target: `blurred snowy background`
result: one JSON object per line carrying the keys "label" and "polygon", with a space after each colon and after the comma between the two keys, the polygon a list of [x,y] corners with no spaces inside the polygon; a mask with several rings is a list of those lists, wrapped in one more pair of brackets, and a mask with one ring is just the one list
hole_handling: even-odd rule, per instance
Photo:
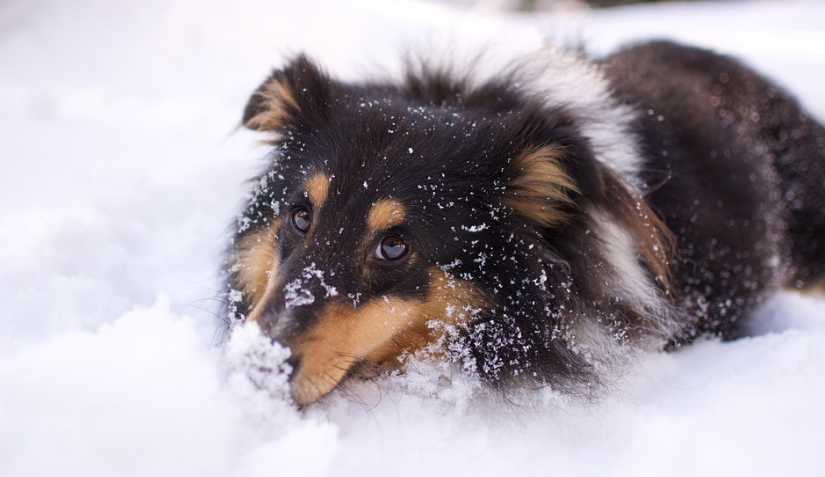
{"label": "blurred snowy background", "polygon": [[244,181],[258,168],[265,151],[252,133],[235,130],[248,95],[287,55],[306,50],[339,77],[358,78],[379,67],[392,68],[406,47],[446,40],[524,50],[550,39],[583,45],[596,56],[625,43],[652,38],[672,38],[739,56],[792,91],[820,121],[825,120],[825,3],[817,1],[654,3],[599,10],[577,2],[555,2],[548,14],[541,2],[370,0],[238,1],[199,0],[5,0],[0,3],[0,429],[0,476],[19,476],[507,475],[822,475],[825,460],[825,298],[782,294],[760,312],[752,337],[729,343],[708,340],[673,354],[645,353],[612,394],[595,403],[576,403],[544,390],[517,404],[497,402],[476,391],[471,381],[424,365],[407,375],[360,384],[301,415],[284,403],[262,395],[232,371],[222,350],[215,346],[217,273],[228,227],[245,193]]}

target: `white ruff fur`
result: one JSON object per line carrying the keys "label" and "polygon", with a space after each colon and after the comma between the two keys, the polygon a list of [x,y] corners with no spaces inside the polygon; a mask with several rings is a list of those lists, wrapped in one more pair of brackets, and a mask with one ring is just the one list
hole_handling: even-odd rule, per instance
{"label": "white ruff fur", "polygon": [[[672,307],[667,298],[640,262],[636,248],[630,235],[626,230],[607,214],[598,210],[589,210],[588,214],[592,219],[596,234],[604,245],[604,255],[614,272],[614,276],[606,279],[606,288],[610,295],[620,297],[630,303],[646,317],[648,328],[647,333],[655,342],[672,336],[676,329],[672,315],[677,312]],[[659,342],[651,345],[659,345]]]}
{"label": "white ruff fur", "polygon": [[518,60],[516,69],[532,81],[524,87],[530,94],[543,98],[549,107],[564,106],[574,114],[579,122],[581,132],[587,139],[597,159],[616,172],[628,182],[638,189],[643,185],[638,178],[640,153],[635,136],[630,125],[636,114],[630,107],[619,104],[611,95],[609,84],[598,67],[588,62],[578,54],[555,47],[548,46],[532,54],[527,55]]}

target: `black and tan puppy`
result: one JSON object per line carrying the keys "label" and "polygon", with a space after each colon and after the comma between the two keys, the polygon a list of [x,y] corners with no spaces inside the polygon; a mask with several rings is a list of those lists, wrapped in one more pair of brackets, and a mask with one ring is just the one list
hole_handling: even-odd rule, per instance
{"label": "black and tan puppy", "polygon": [[345,84],[331,78],[303,56],[274,72],[252,96],[243,117],[246,127],[271,134],[273,148],[267,168],[257,179],[227,258],[228,284],[237,314],[292,350],[292,395],[299,404],[313,403],[367,365],[398,365],[405,354],[428,348],[436,358],[456,361],[497,388],[544,384],[568,390],[599,381],[599,364],[622,345],[673,347],[706,333],[732,339],[742,334],[746,316],[772,292],[782,287],[807,288],[825,278],[825,130],[806,116],[788,95],[736,61],[701,50],[661,42],[639,45],[592,64],[574,53],[549,48],[491,69],[496,73],[417,65],[399,80]]}

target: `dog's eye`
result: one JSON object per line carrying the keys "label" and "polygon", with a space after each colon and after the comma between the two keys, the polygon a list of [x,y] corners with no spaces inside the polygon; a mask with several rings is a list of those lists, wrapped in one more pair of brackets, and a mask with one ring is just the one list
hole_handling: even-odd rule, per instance
{"label": "dog's eye", "polygon": [[375,256],[380,259],[390,261],[399,259],[405,256],[408,251],[408,247],[401,237],[394,235],[385,236],[378,245],[375,252]]}
{"label": "dog's eye", "polygon": [[305,234],[309,230],[311,223],[312,217],[308,209],[304,207],[296,208],[292,213],[292,223],[296,230],[303,234]]}

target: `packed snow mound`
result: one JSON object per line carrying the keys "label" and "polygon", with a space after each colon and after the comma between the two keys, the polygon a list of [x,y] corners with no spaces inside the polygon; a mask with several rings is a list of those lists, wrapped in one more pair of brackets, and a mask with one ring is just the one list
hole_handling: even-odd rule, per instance
{"label": "packed snow mound", "polygon": [[825,466],[825,379],[825,297],[814,294],[782,294],[765,305],[754,321],[751,337],[732,342],[705,340],[674,353],[641,353],[605,396],[587,402],[541,388],[503,400],[448,363],[411,359],[405,372],[349,383],[322,402],[301,412],[288,400],[286,350],[269,344],[254,327],[243,328],[222,347],[221,284],[217,273],[231,222],[267,149],[254,134],[236,130],[246,98],[274,66],[296,51],[307,51],[340,77],[357,78],[398,64],[398,52],[429,37],[479,46],[506,44],[505,49],[527,48],[551,37],[602,54],[626,42],[662,37],[690,42],[741,57],[795,93],[816,118],[825,119],[825,92],[819,82],[825,71],[825,5],[816,2],[659,4],[552,16],[465,11],[418,1],[200,1],[188,0],[127,2],[12,0],[0,6],[0,159],[0,412],[0,476],[184,476],[501,474],[618,475],[819,475]]}

